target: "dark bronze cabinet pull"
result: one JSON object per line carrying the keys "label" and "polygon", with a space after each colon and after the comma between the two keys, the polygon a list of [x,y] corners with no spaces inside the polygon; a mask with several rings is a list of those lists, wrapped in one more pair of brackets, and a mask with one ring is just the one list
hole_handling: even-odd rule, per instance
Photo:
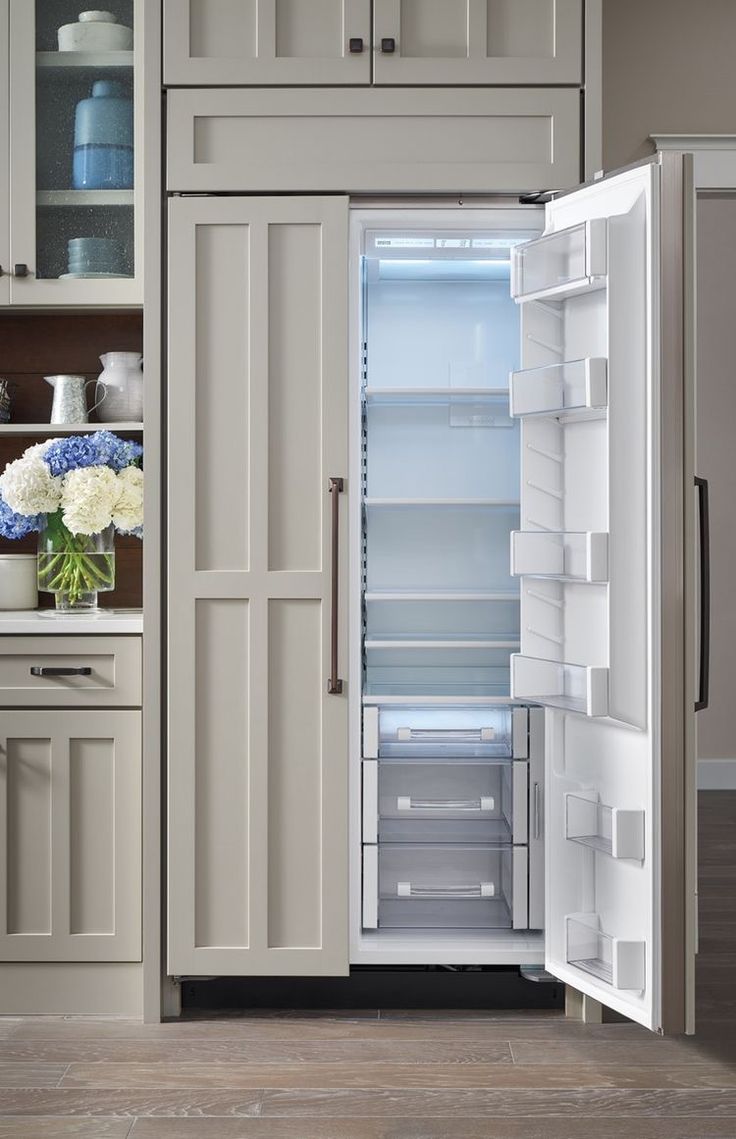
{"label": "dark bronze cabinet pull", "polygon": [[17,278],[24,278],[28,276],[29,272],[27,264],[23,263],[16,263],[14,267],[14,273],[13,275]]}
{"label": "dark bronze cabinet pull", "polygon": [[381,52],[385,54],[391,54],[395,53],[396,47],[396,41],[394,37],[381,38]]}
{"label": "dark bronze cabinet pull", "polygon": [[93,670],[88,666],[76,667],[58,667],[32,666],[30,669],[30,674],[35,677],[56,677],[79,676],[90,676]]}
{"label": "dark bronze cabinet pull", "polygon": [[360,37],[353,37],[349,39],[349,52],[352,54],[361,54],[364,50],[364,40]]}
{"label": "dark bronze cabinet pull", "polygon": [[340,477],[329,477],[328,490],[331,497],[331,653],[330,675],[327,686],[327,694],[341,694],[343,690],[343,681],[338,676],[339,602],[339,495],[344,491],[344,479]]}
{"label": "dark bronze cabinet pull", "polygon": [[710,562],[709,491],[708,480],[695,476],[695,483],[698,493],[699,515],[700,596],[700,633],[699,656],[699,678],[698,697],[695,703],[695,710],[699,711],[708,707],[709,699],[710,633],[711,602],[710,595]]}

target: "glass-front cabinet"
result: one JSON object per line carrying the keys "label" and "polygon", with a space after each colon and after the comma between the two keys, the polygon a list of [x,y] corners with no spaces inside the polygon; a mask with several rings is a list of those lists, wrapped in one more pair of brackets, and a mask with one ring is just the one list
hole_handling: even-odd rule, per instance
{"label": "glass-front cabinet", "polygon": [[9,0],[9,144],[10,220],[7,262],[3,262],[5,292],[0,290],[0,302],[15,305],[136,305],[142,301],[140,203],[142,188],[141,166],[142,0],[106,0],[105,10],[85,10],[80,0]]}

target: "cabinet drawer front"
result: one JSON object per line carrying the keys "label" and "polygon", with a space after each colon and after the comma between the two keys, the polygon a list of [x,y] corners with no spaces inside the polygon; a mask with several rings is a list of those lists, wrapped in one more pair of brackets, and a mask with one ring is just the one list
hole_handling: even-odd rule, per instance
{"label": "cabinet drawer front", "polygon": [[405,90],[175,90],[168,96],[168,189],[172,191],[309,192],[504,192],[567,187],[580,180],[579,127],[579,91],[572,89],[460,89],[448,90],[409,89]]}
{"label": "cabinet drawer front", "polygon": [[4,637],[0,642],[0,707],[135,707],[141,705],[141,638],[132,636],[126,637],[83,636],[75,637],[55,636]]}

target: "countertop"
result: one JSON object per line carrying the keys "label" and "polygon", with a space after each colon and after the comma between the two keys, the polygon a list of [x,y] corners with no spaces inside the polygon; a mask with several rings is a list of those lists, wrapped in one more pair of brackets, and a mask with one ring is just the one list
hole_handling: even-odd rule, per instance
{"label": "countertop", "polygon": [[40,635],[59,634],[77,635],[82,634],[141,634],[143,630],[143,614],[141,609],[101,609],[97,612],[59,613],[52,609],[44,610],[0,610],[0,634],[36,634]]}

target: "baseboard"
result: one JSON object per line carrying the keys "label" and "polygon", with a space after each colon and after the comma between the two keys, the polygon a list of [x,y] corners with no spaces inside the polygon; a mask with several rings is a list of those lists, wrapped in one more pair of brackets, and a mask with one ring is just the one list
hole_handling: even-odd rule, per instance
{"label": "baseboard", "polygon": [[69,1015],[137,1018],[142,1018],[142,967],[140,963],[34,963],[0,963],[0,1016],[65,1016]]}
{"label": "baseboard", "polygon": [[714,759],[700,758],[697,765],[698,785],[699,790],[736,790],[736,758],[724,758]]}

